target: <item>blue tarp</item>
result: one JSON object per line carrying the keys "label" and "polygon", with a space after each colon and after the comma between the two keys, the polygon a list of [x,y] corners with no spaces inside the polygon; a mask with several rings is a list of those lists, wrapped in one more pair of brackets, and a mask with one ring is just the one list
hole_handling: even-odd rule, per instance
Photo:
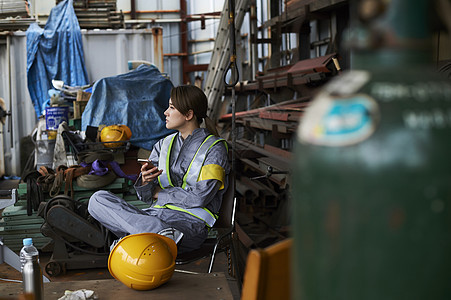
{"label": "blue tarp", "polygon": [[171,90],[173,86],[172,82],[161,75],[158,69],[154,66],[140,65],[138,68],[127,73],[101,79],[95,83],[91,97],[82,115],[82,130],[86,130],[87,126],[111,125],[118,124],[126,125],[132,130],[132,135],[131,144],[151,151],[153,146],[158,140],[172,132],[166,128],[164,112],[167,108]]}
{"label": "blue tarp", "polygon": [[31,24],[26,33],[27,37],[27,66],[28,88],[37,116],[42,115],[44,108],[44,104],[49,97],[47,91],[53,87],[51,81],[55,79],[64,81],[65,85],[72,86],[82,86],[88,84],[88,78],[84,62],[81,32],[78,21],[73,8],[72,0],[66,0],[61,2],[52,9],[48,20],[43,30],[37,23]]}

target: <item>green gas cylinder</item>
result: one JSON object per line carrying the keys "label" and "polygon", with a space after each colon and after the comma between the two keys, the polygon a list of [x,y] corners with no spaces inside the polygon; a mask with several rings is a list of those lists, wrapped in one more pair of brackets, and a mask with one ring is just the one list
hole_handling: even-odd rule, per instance
{"label": "green gas cylinder", "polygon": [[[431,34],[428,29],[432,0],[393,0],[384,2],[388,5],[377,21],[377,26],[366,29],[368,49],[355,52],[354,69],[336,77],[315,97],[300,123],[296,138],[292,211],[294,244],[293,255],[293,299],[375,299],[451,299],[451,83],[435,71],[426,41]],[[376,33],[377,39],[370,38]]]}

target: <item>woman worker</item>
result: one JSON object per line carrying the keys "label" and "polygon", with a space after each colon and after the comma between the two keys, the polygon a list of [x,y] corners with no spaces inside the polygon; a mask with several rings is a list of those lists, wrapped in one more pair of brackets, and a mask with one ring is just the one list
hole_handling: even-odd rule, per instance
{"label": "woman worker", "polygon": [[[88,207],[89,213],[105,227],[115,234],[119,239],[127,235],[148,232],[158,233],[171,238],[178,244],[179,252],[186,252],[199,248],[207,237],[209,227],[213,226],[220,208],[223,195],[227,188],[230,169],[225,141],[217,137],[217,132],[213,123],[206,115],[208,104],[207,99],[203,91],[194,86],[180,86],[172,89],[170,94],[169,107],[165,112],[167,128],[178,131],[166,137],[155,144],[148,160],[141,168],[141,173],[135,184],[135,189],[140,200],[150,204],[149,208],[141,210],[131,205],[124,200],[107,191],[98,191],[91,196]],[[207,129],[199,127],[204,120]],[[115,245],[116,240],[110,248]]]}

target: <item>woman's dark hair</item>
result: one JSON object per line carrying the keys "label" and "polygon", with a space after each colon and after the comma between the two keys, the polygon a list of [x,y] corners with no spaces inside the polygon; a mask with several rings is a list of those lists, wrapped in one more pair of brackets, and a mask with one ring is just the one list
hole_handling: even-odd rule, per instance
{"label": "woman's dark hair", "polygon": [[173,106],[181,113],[185,115],[188,114],[189,110],[192,110],[197,121],[200,126],[205,119],[205,125],[208,131],[218,137],[218,133],[216,127],[212,120],[207,116],[208,105],[208,101],[206,96],[203,91],[199,88],[195,86],[191,85],[183,85],[176,87],[172,88],[170,95]]}

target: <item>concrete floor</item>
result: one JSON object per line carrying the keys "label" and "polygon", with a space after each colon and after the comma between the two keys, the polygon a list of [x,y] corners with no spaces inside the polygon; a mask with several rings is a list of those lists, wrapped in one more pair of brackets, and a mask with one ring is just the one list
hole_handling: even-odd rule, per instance
{"label": "concrete floor", "polygon": [[[66,273],[56,277],[50,277],[44,272],[51,282],[65,282],[90,280],[109,279],[113,279],[107,268],[98,268],[94,269],[68,270]],[[213,269],[213,273],[218,272],[223,272],[226,276],[229,287],[234,299],[240,299],[240,292],[236,280],[228,275],[227,268],[227,259],[225,253],[218,253]],[[22,279],[21,273],[5,263],[0,264],[0,299],[8,299],[8,291],[2,288],[2,283],[6,283],[11,281],[21,281]],[[208,269],[209,259],[205,258],[189,264],[176,266],[176,272],[185,272],[206,273]],[[50,254],[40,254],[40,265],[43,270],[50,257]],[[68,285],[67,289],[71,289],[70,285]]]}
{"label": "concrete floor", "polygon": [[[54,277],[46,276],[52,281],[58,282],[106,279],[110,279],[114,278],[110,274],[107,268],[97,268],[95,269],[91,269],[69,270],[64,274]],[[228,283],[234,299],[240,299],[240,292],[238,286],[237,281],[228,274],[228,269],[227,258],[224,252],[222,252],[217,255],[213,269],[213,272],[223,272],[226,276]],[[7,298],[7,291],[2,290],[2,283],[12,281],[21,281],[22,279],[21,273],[5,263],[1,263],[0,266],[0,299],[13,299],[11,298]],[[206,273],[208,270],[209,258],[205,258],[188,264],[182,265],[176,265],[176,272],[185,272]],[[18,180],[0,180],[0,190],[7,190],[18,187]],[[40,263],[42,270],[46,270],[44,268],[46,264],[50,259],[51,253],[41,253],[40,258]],[[71,289],[69,285],[67,289]]]}

